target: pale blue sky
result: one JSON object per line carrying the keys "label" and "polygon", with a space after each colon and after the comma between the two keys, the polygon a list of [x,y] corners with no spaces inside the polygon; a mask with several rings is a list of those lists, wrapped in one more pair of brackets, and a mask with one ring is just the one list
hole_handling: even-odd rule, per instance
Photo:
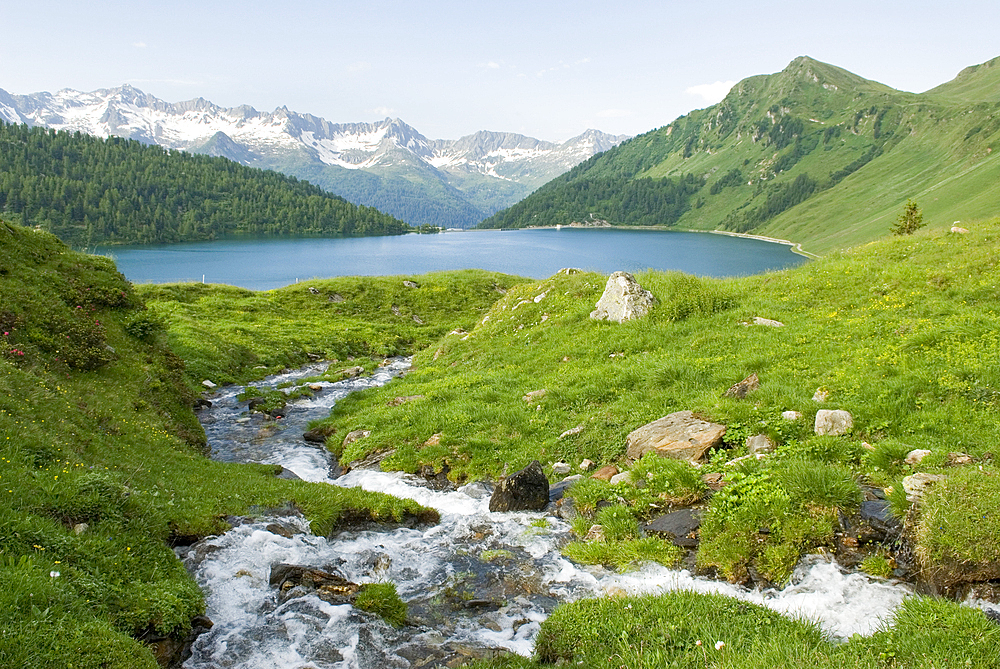
{"label": "pale blue sky", "polygon": [[223,106],[247,104],[268,112],[281,105],[336,122],[370,121],[389,116],[401,118],[431,139],[454,139],[481,129],[516,132],[548,140],[564,140],[592,126],[607,132],[637,134],[667,124],[678,116],[713,102],[694,93],[702,86],[778,71],[796,56],[808,55],[902,90],[920,92],[953,78],[964,67],[1000,56],[1000,3],[995,0],[798,2],[783,0],[678,2],[505,0],[501,2],[368,0],[355,2],[283,1],[84,2],[59,0],[0,1],[0,88],[16,94],[72,88],[86,91],[129,83],[170,103],[201,96]]}

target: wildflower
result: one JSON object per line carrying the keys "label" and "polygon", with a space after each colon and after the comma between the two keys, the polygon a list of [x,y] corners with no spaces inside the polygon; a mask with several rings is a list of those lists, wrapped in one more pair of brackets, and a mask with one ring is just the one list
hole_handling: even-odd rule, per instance
{"label": "wildflower", "polygon": [[57,578],[60,576],[60,572],[54,570],[49,573],[50,578]]}
{"label": "wildflower", "polygon": [[702,647],[702,642],[699,638],[699,640],[696,640],[695,645],[700,647],[701,645]]}
{"label": "wildflower", "polygon": [[724,642],[720,640],[715,643],[715,648],[718,652],[718,650],[722,650],[724,648],[725,644]]}

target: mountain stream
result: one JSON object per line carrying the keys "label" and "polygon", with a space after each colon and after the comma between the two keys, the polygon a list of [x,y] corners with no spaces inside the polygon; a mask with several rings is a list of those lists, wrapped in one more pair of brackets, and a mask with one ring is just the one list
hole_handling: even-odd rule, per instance
{"label": "mountain stream", "polygon": [[[598,567],[578,566],[562,556],[559,549],[571,539],[568,523],[544,513],[489,513],[489,488],[477,482],[448,492],[431,489],[423,479],[404,474],[359,469],[331,479],[331,456],[324,448],[301,439],[309,421],[327,416],[334,402],[355,390],[386,384],[409,368],[408,359],[393,359],[370,375],[333,383],[309,381],[324,388],[313,397],[290,401],[281,420],[267,420],[260,414],[247,414],[247,404],[236,399],[243,387],[221,387],[201,416],[214,459],[279,464],[302,479],[347,487],[356,486],[414,500],[440,512],[440,524],[425,528],[343,532],[330,539],[309,534],[307,522],[296,516],[265,518],[237,525],[224,534],[176,550],[205,592],[212,629],[198,637],[184,666],[190,669],[246,668],[317,669],[371,669],[443,666],[471,658],[510,652],[530,656],[541,623],[559,602],[618,593],[653,593],[681,589],[724,594],[818,622],[832,639],[870,633],[912,590],[907,586],[848,572],[821,556],[809,556],[798,566],[789,585],[780,590],[751,590],[651,564],[623,575]],[[398,629],[348,604],[332,605],[310,594],[280,603],[276,589],[269,585],[270,565],[281,562],[334,570],[356,583],[391,581],[409,608],[409,625]],[[326,366],[313,365],[254,384],[261,388],[321,375]],[[291,532],[273,533],[274,522]]]}

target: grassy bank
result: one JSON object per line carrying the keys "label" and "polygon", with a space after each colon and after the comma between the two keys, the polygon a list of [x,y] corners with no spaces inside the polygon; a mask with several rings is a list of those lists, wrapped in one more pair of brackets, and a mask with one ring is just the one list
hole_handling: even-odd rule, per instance
{"label": "grassy bank", "polygon": [[73,253],[50,235],[0,222],[0,452],[0,665],[7,667],[156,667],[153,653],[137,638],[182,637],[205,606],[200,591],[173,554],[169,544],[225,530],[227,517],[291,505],[303,511],[316,533],[327,533],[347,510],[379,519],[429,518],[434,514],[415,504],[386,496],[275,478],[276,467],[216,463],[203,456],[204,436],[191,408],[194,399],[181,360],[170,351],[158,321],[107,259]]}
{"label": "grassy bank", "polygon": [[478,318],[512,287],[528,280],[479,270],[433,273],[421,276],[351,277],[308,281],[276,290],[259,292],[229,286],[192,283],[136,286],[137,293],[146,301],[157,322],[167,325],[167,338],[173,350],[184,359],[190,379],[199,381],[207,377],[220,384],[259,378],[284,368],[302,365],[318,357],[349,365],[374,365],[374,360],[424,349],[451,330],[472,327]]}
{"label": "grassy bank", "polygon": [[856,637],[843,644],[830,643],[813,623],[792,620],[765,608],[718,595],[678,592],[665,595],[586,600],[561,606],[542,624],[534,659],[509,657],[476,664],[481,669],[529,669],[550,666],[583,666],[592,669],[659,669],[665,667],[681,669],[756,669],[762,667],[817,669],[928,669],[946,667],[970,667],[985,669],[996,666],[997,651],[1000,647],[1000,628],[979,613],[950,602],[918,598],[905,601],[892,622],[870,637]]}

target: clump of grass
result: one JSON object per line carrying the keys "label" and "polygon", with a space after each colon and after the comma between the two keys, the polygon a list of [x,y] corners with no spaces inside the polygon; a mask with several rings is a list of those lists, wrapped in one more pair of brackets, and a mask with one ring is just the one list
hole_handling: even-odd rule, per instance
{"label": "clump of grass", "polygon": [[[729,484],[713,496],[700,529],[701,543],[695,560],[701,569],[714,569],[733,583],[749,581],[751,565],[768,582],[782,584],[788,579],[802,551],[809,547],[823,544],[832,538],[835,515],[833,510],[797,504],[776,475],[754,460],[746,462],[741,469],[727,473]],[[812,472],[811,468],[797,470]],[[803,501],[810,495],[804,493]]]}
{"label": "clump of grass", "polygon": [[650,452],[634,463],[631,470],[631,480],[643,494],[643,499],[637,500],[641,506],[651,507],[665,503],[681,506],[690,505],[703,497],[707,489],[699,471],[686,462],[669,458],[661,457],[657,454]]}
{"label": "clump of grass", "polygon": [[881,578],[891,578],[894,573],[894,567],[891,559],[882,552],[878,552],[864,557],[859,565],[861,570],[870,575]]}
{"label": "clump of grass", "polygon": [[362,586],[353,603],[356,608],[377,614],[389,624],[399,628],[405,624],[408,610],[406,603],[402,601],[398,594],[395,584],[391,583],[369,583]]}
{"label": "clump of grass", "polygon": [[583,564],[610,566],[621,572],[636,568],[644,562],[654,562],[670,567],[676,565],[683,556],[683,550],[668,541],[655,537],[645,537],[619,540],[609,540],[601,542],[574,542],[567,545],[562,551],[566,557]]}
{"label": "clump of grass", "polygon": [[844,466],[797,458],[782,461],[772,469],[781,486],[788,494],[791,502],[802,507],[813,505],[841,508],[850,511],[861,503],[861,492],[851,471]]}
{"label": "clump of grass", "polygon": [[[568,544],[563,551],[567,557],[583,564],[604,565],[612,566],[619,571],[625,571],[647,561],[657,562],[666,566],[672,566],[678,562],[684,552],[670,542],[654,537],[643,537],[632,510],[622,504],[601,508],[596,514],[594,521],[602,527],[603,539],[599,541],[579,541]],[[581,523],[579,530],[584,530]]]}
{"label": "clump of grass", "polygon": [[921,500],[915,533],[917,558],[927,577],[940,586],[946,588],[964,581],[1000,579],[1000,518],[995,510],[1000,507],[1000,470],[991,466],[983,469],[964,468],[950,473],[944,481],[934,484]]}

